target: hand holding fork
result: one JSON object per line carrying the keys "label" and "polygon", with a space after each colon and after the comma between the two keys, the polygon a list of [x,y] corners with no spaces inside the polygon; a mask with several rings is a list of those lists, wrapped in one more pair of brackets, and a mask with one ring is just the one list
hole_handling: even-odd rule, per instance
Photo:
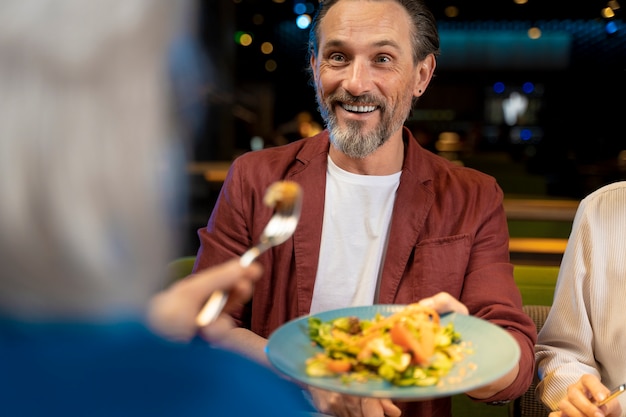
{"label": "hand holding fork", "polygon": [[[240,258],[240,265],[249,266],[257,257],[270,248],[283,243],[293,235],[300,217],[302,202],[302,193],[300,185],[291,181],[278,181],[269,186],[264,197],[265,204],[275,208],[275,212],[263,231],[258,244],[247,250]],[[216,291],[211,296],[197,317],[196,322],[199,327],[205,326],[215,320],[222,310],[228,298],[228,291]]]}

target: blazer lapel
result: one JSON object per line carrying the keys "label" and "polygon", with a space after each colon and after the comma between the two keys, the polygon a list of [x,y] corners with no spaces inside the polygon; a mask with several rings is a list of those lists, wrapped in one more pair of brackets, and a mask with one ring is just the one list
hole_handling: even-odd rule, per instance
{"label": "blazer lapel", "polygon": [[407,142],[405,162],[396,196],[390,228],[389,237],[380,285],[377,303],[384,304],[393,303],[401,280],[429,212],[434,202],[435,196],[431,186],[430,170],[420,165],[426,163],[425,158],[420,158],[420,154],[425,151],[409,136]]}
{"label": "blazer lapel", "polygon": [[301,316],[309,313],[318,265],[324,210],[328,147],[329,143],[327,139],[317,137],[315,146],[303,150],[298,158],[302,164],[290,174],[292,180],[297,182],[301,185],[303,193],[303,201],[300,221],[294,234],[294,248],[297,306],[297,315]]}

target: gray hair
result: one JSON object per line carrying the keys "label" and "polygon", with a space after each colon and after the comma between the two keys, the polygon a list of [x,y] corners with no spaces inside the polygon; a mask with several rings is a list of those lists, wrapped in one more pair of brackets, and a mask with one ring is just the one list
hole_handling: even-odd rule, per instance
{"label": "gray hair", "polygon": [[[432,53],[436,58],[440,53],[440,45],[438,31],[436,21],[433,14],[421,0],[393,0],[403,6],[409,15],[413,24],[411,36],[411,40],[413,47],[413,58],[415,65]],[[319,8],[313,19],[309,34],[309,56],[317,56],[319,47],[319,25],[331,7],[342,0],[320,0]],[[370,0],[373,1],[381,1],[379,0]]]}
{"label": "gray hair", "polygon": [[164,265],[172,253],[171,222],[166,202],[170,194],[166,187],[171,166],[171,135],[166,83],[166,60],[167,46],[175,26],[177,2],[168,0],[1,0],[0,5],[0,193],[0,308],[6,313],[32,317],[69,316],[101,317],[141,311],[150,296],[163,283]]}

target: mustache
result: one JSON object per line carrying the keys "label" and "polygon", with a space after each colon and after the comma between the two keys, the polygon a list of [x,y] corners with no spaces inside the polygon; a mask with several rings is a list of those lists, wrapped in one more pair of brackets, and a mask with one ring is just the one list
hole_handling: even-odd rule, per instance
{"label": "mustache", "polygon": [[381,107],[385,107],[384,100],[383,100],[376,96],[371,94],[366,94],[355,96],[345,91],[338,91],[328,96],[328,101],[332,103],[343,102],[353,104],[360,104],[373,105]]}

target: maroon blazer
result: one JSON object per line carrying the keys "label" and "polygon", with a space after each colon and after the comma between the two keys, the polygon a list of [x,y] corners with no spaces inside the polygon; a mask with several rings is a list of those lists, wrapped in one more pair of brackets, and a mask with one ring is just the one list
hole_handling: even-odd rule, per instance
{"label": "maroon blazer", "polygon": [[[534,371],[534,347],[536,332],[533,322],[521,309],[521,296],[513,279],[513,268],[509,261],[508,230],[502,202],[503,194],[495,179],[481,172],[454,164],[422,148],[405,127],[405,158],[393,212],[388,247],[384,263],[378,304],[408,304],[445,290],[466,305],[471,314],[503,327],[518,341],[521,349],[520,375],[511,386],[486,401],[510,400],[523,394],[531,383]],[[273,181],[288,180],[299,182],[303,191],[303,207],[300,221],[293,238],[265,253],[257,260],[264,266],[264,275],[256,285],[251,302],[234,316],[239,324],[266,338],[282,323],[309,313],[317,268],[322,227],[329,142],[328,133],[323,133],[282,146],[246,153],[233,162],[207,226],[199,230],[200,244],[195,270],[199,270],[240,255],[258,239],[274,210],[263,203],[264,192]],[[421,413],[404,415],[450,415],[449,399],[413,403]]]}

